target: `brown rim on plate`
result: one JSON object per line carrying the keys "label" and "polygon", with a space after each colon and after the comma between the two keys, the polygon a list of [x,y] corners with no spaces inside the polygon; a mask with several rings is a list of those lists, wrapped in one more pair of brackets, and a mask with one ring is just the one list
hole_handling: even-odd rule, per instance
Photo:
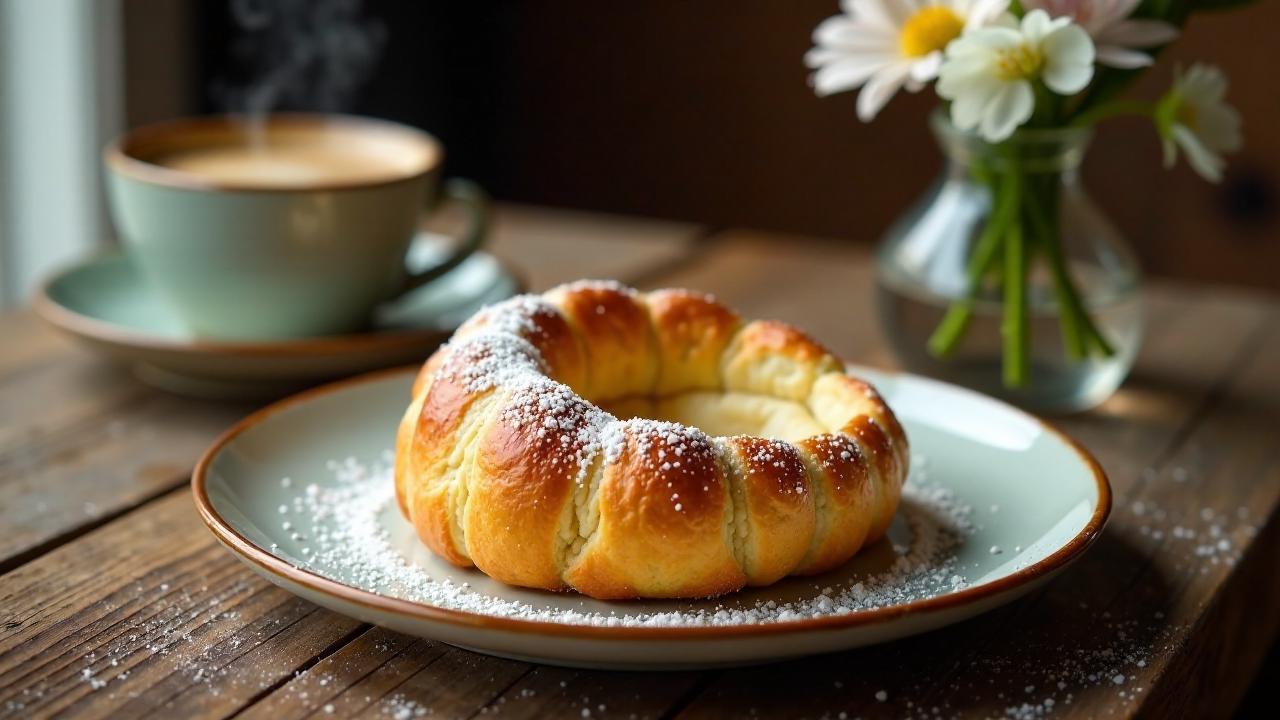
{"label": "brown rim on plate", "polygon": [[107,145],[103,151],[103,162],[108,169],[124,177],[155,185],[199,191],[270,193],[303,193],[367,189],[413,181],[437,171],[443,166],[444,148],[433,136],[417,128],[386,120],[354,115],[310,113],[271,113],[266,116],[266,126],[308,128],[333,127],[379,135],[421,145],[428,160],[416,171],[394,174],[384,179],[343,181],[286,187],[255,184],[251,182],[223,182],[199,175],[169,168],[148,160],[147,156],[158,154],[158,149],[175,147],[175,138],[200,138],[206,140],[214,135],[242,134],[249,121],[247,115],[231,114],[191,116],[145,125],[126,132]]}
{"label": "brown rim on plate", "polygon": [[[445,340],[452,331],[437,329],[394,329],[306,338],[264,341],[225,341],[202,339],[182,340],[164,339],[79,313],[55,301],[50,293],[52,285],[85,264],[109,258],[113,253],[108,251],[58,270],[41,282],[32,298],[32,307],[37,316],[54,327],[76,337],[83,337],[110,344],[190,355],[257,356],[341,355],[392,346],[412,347],[428,342]],[[523,276],[504,259],[491,255],[504,273],[515,282],[513,295],[527,292],[528,285]]]}
{"label": "brown rim on plate", "polygon": [[1087,524],[1069,542],[1039,561],[996,580],[951,593],[912,602],[852,613],[799,620],[755,624],[712,626],[627,627],[594,626],[519,619],[454,610],[368,592],[296,567],[254,544],[229,524],[214,508],[207,494],[206,483],[211,462],[229,442],[277,413],[330,393],[385,379],[403,372],[407,377],[419,369],[415,366],[377,371],[308,390],[271,404],[243,419],[227,430],[203,453],[192,474],[192,486],[195,503],[202,520],[219,541],[243,559],[276,576],[337,599],[381,611],[451,625],[565,638],[606,640],[613,639],[675,640],[720,637],[747,637],[848,628],[882,622],[905,615],[945,610],[996,596],[1052,574],[1076,559],[1100,536],[1112,506],[1111,490],[1105,473],[1094,457],[1071,437],[1048,422],[1004,403],[999,403],[1028,418],[1059,438],[1082,459],[1094,476],[1099,501]]}

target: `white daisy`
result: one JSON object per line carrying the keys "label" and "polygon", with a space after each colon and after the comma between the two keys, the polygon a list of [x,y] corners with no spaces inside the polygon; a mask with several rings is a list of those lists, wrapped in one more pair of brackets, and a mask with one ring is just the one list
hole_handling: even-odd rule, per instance
{"label": "white daisy", "polygon": [[862,87],[857,104],[858,115],[864,121],[870,121],[901,87],[915,92],[937,76],[947,44],[967,29],[986,25],[1004,12],[1011,0],[841,0],[842,14],[824,20],[814,31],[815,47],[806,54],[805,63],[816,70],[811,79],[816,92],[823,96]]}
{"label": "white daisy", "polygon": [[1169,43],[1178,36],[1178,28],[1164,21],[1129,17],[1142,0],[1022,0],[1022,6],[1027,11],[1042,9],[1053,17],[1068,17],[1084,28],[1092,38],[1097,48],[1097,63],[1111,67],[1129,69],[1147,66],[1153,62],[1152,56],[1135,48],[1149,48]]}
{"label": "white daisy", "polygon": [[1220,181],[1225,163],[1221,153],[1237,151],[1242,145],[1241,122],[1238,112],[1224,100],[1228,84],[1225,75],[1218,68],[1197,63],[1185,73],[1177,72],[1172,89],[1159,102],[1155,115],[1157,127],[1163,140],[1165,165],[1170,168],[1176,161],[1179,147],[1186,155],[1189,163],[1198,174],[1214,183]]}
{"label": "white daisy", "polygon": [[945,61],[940,69],[937,90],[940,96],[951,101],[951,120],[961,130],[976,130],[988,141],[997,142],[1007,138],[1033,115],[1035,103],[1032,81],[1039,79],[1051,90],[1059,94],[1070,95],[1083,89],[1093,76],[1094,46],[1087,33],[1068,18],[1051,19],[1043,10],[1033,10],[1023,17],[1020,25],[1013,16],[1005,15],[996,25],[967,32],[947,46]]}

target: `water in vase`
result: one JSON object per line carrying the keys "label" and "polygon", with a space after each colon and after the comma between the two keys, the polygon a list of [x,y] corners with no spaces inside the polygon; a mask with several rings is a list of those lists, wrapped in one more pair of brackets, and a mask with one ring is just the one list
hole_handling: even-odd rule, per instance
{"label": "water in vase", "polygon": [[[1090,408],[1109,397],[1122,382],[1132,364],[1140,342],[1142,330],[1142,312],[1140,296],[1136,289],[1090,296],[1089,307],[1097,325],[1115,351],[1110,357],[1093,356],[1083,360],[1069,359],[1064,348],[1055,300],[1047,285],[1033,284],[1029,289],[1030,376],[1025,388],[1008,388],[1003,384],[1000,365],[1002,308],[998,295],[978,298],[966,334],[951,355],[943,360],[930,354],[926,343],[944,316],[950,301],[902,274],[880,272],[877,284],[877,301],[883,327],[904,368],[1000,397],[1030,409],[1044,411],[1069,411]],[[1077,270],[1077,276],[1087,287],[1090,276]]]}

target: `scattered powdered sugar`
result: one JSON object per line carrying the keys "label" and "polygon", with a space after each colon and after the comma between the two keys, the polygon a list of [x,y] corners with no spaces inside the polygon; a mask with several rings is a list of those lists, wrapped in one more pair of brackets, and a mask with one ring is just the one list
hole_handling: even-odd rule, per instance
{"label": "scattered powdered sugar", "polygon": [[[511,599],[512,593],[484,593],[485,579],[470,571],[447,571],[455,577],[434,576],[403,553],[406,527],[390,528],[389,523],[404,524],[393,506],[392,456],[389,451],[378,463],[364,464],[353,458],[329,462],[332,480],[308,484],[289,503],[292,526],[303,529],[295,534],[299,557],[285,557],[300,567],[384,594],[450,609],[526,620],[600,626],[714,626],[771,623],[847,614],[934,597],[967,586],[957,566],[956,551],[972,530],[970,508],[941,486],[911,481],[903,490],[902,515],[912,538],[906,545],[892,544],[892,555],[879,572],[853,576],[843,584],[830,583],[792,600],[747,600],[730,595],[720,599],[666,604],[659,610],[619,602],[607,610],[592,609],[581,603]],[[620,433],[626,442],[640,447],[642,456],[671,462],[713,452],[704,433],[677,424],[646,421],[608,422],[601,434],[606,455]]]}
{"label": "scattered powdered sugar", "polygon": [[421,718],[433,714],[434,710],[398,692],[383,699],[380,703],[380,714],[395,720],[411,720],[415,718]]}
{"label": "scattered powdered sugar", "polygon": [[1160,544],[1164,555],[1177,559],[1176,569],[1195,564],[1197,573],[1206,574],[1216,565],[1232,566],[1239,561],[1242,551],[1241,536],[1248,538],[1256,534],[1256,527],[1244,521],[1249,517],[1248,508],[1241,506],[1234,513],[1216,510],[1211,507],[1201,507],[1198,512],[1191,514],[1180,511],[1175,515],[1150,500],[1135,500],[1128,507],[1129,512],[1135,519],[1138,533]]}

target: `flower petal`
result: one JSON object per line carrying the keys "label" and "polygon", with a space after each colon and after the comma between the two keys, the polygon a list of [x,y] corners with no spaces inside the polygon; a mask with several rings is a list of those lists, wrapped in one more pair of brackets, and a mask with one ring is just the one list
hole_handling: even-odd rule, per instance
{"label": "flower petal", "polygon": [[1177,27],[1163,21],[1144,19],[1131,19],[1117,22],[1100,29],[1094,37],[1097,42],[1136,48],[1144,48],[1167,44],[1177,38],[1179,34]]}
{"label": "flower petal", "polygon": [[859,93],[857,101],[857,113],[860,119],[865,122],[871,121],[891,98],[903,85],[910,71],[910,63],[895,63],[876,72],[870,79]]}
{"label": "flower petal", "polygon": [[1188,162],[1195,171],[1207,180],[1215,183],[1220,181],[1225,162],[1221,156],[1207,148],[1191,130],[1181,125],[1174,125],[1173,134],[1174,139],[1186,154]]}
{"label": "flower petal", "polygon": [[[1118,19],[1129,18],[1142,0],[1113,0],[1110,4],[1109,11],[1098,13],[1102,18],[1109,22],[1113,22]],[[1094,2],[1095,8],[1098,9],[1098,3]]]}
{"label": "flower petal", "polygon": [[897,52],[897,30],[883,30],[852,21],[842,16],[834,16],[823,21],[814,29],[813,38],[815,45],[852,51],[872,51]]}
{"label": "flower petal", "polygon": [[1113,45],[1098,45],[1096,55],[1096,62],[1101,65],[1114,68],[1125,69],[1132,69],[1149,66],[1153,63],[1153,57],[1143,52]]}
{"label": "flower petal", "polygon": [[911,79],[918,83],[922,83],[927,82],[936,78],[943,61],[943,53],[940,51],[934,51],[923,57],[918,59],[911,64]]}
{"label": "flower petal", "polygon": [[946,51],[949,56],[955,57],[972,54],[990,54],[994,51],[1013,48],[1021,44],[1023,37],[1017,29],[1013,28],[992,26],[968,31],[948,44]]}
{"label": "flower petal", "polygon": [[823,96],[854,89],[862,85],[875,73],[890,63],[886,60],[869,56],[848,56],[842,60],[822,67],[812,76],[812,83],[817,95]]}
{"label": "flower petal", "polygon": [[1197,108],[1195,133],[1205,145],[1219,152],[1234,152],[1242,146],[1241,124],[1240,117],[1235,108],[1222,103]]}
{"label": "flower petal", "polygon": [[951,115],[952,123],[958,128],[964,130],[971,130],[977,127],[981,121],[984,113],[991,100],[1001,90],[1001,83],[993,79],[983,79],[970,85],[956,95],[951,107]]}
{"label": "flower petal", "polygon": [[1085,31],[1078,25],[1070,24],[1053,31],[1044,38],[1041,46],[1046,58],[1043,76],[1045,83],[1051,90],[1064,95],[1072,94],[1084,88],[1092,78],[1095,53],[1093,42]]}
{"label": "flower petal", "polygon": [[841,5],[842,9],[847,16],[866,22],[870,26],[886,30],[895,31],[900,25],[888,8],[885,0],[842,0]]}
{"label": "flower petal", "polygon": [[[974,29],[989,25],[1006,13],[1011,0],[975,0],[969,7],[965,16],[965,29]],[[1023,1],[1023,7],[1029,9],[1028,2]]]}
{"label": "flower petal", "polygon": [[1021,34],[1029,42],[1038,43],[1051,34],[1071,24],[1071,18],[1065,17],[1051,18],[1049,14],[1043,10],[1032,10],[1023,16],[1021,24]]}
{"label": "flower petal", "polygon": [[1189,100],[1201,105],[1222,102],[1228,86],[1225,74],[1218,67],[1195,63],[1175,84]]}
{"label": "flower petal", "polygon": [[1034,94],[1028,81],[1017,81],[1010,83],[1006,83],[986,107],[980,127],[980,134],[989,142],[998,142],[1008,138],[1016,128],[1027,121],[1032,115],[1034,108]]}

